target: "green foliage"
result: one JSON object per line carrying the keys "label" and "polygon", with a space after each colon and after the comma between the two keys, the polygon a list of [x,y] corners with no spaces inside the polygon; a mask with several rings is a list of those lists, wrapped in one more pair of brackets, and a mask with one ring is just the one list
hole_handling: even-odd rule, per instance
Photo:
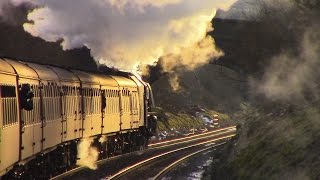
{"label": "green foliage", "polygon": [[211,110],[209,110],[204,113],[204,114],[210,117],[213,117],[214,115],[218,115],[219,122],[220,121],[230,121],[231,119],[229,115],[225,113],[222,113],[217,111]]}
{"label": "green foliage", "polygon": [[[227,179],[290,179],[294,178],[299,179],[317,179],[320,175],[320,142],[317,141],[320,137],[320,121],[319,123],[320,112],[317,104],[301,108],[293,112],[289,112],[281,116],[269,113],[262,110],[255,110],[246,108],[242,118],[245,118],[245,128],[242,128],[242,134],[234,150],[236,154],[230,161],[218,169],[222,172],[218,178]],[[256,112],[251,115],[247,112]]]}
{"label": "green foliage", "polygon": [[198,118],[196,118],[190,115],[183,112],[178,112],[176,113],[167,111],[159,107],[157,107],[156,110],[158,118],[158,129],[159,131],[175,129],[177,130],[180,129],[188,130],[194,128],[199,128],[204,127],[204,124],[202,120]]}
{"label": "green foliage", "polygon": [[[175,129],[178,130],[183,130],[187,131],[187,130],[195,128],[195,129],[204,128],[205,124],[201,117],[196,117],[190,114],[183,111],[177,112],[171,112],[167,110],[165,110],[159,107],[158,106],[155,110],[156,114],[157,112],[158,120],[158,129],[159,131]],[[222,113],[212,110],[207,110],[204,112],[202,112],[203,115],[213,119],[215,114],[216,115],[220,115],[218,117],[220,123],[226,125],[234,124],[234,122],[230,117],[228,114]]]}
{"label": "green foliage", "polygon": [[160,118],[158,121],[158,129],[159,131],[175,129],[178,130],[183,130],[188,131],[189,129],[196,128],[203,128],[204,126],[202,119],[193,117],[191,115],[183,113],[176,113],[166,112],[165,114],[160,117],[164,117],[165,115],[165,118]]}

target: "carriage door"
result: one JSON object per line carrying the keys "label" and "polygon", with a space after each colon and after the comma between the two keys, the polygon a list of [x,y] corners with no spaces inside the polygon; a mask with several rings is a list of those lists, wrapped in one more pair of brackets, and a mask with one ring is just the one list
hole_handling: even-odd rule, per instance
{"label": "carriage door", "polygon": [[43,117],[44,115],[43,122],[43,149],[46,149],[54,146],[60,143],[61,143],[62,139],[61,137],[62,133],[62,123],[61,125],[62,119],[61,101],[60,92],[60,88],[56,82],[50,82],[43,81],[42,94],[42,101]]}
{"label": "carriage door", "polygon": [[128,88],[123,88],[121,91],[121,112],[121,130],[125,130],[130,129],[132,128],[130,108],[130,96],[129,94],[130,92]]}
{"label": "carriage door", "polygon": [[101,134],[102,128],[102,114],[101,110],[102,110],[101,106],[101,101],[102,97],[101,96],[101,92],[100,87],[98,88],[93,88],[92,91],[93,91],[92,96],[92,105],[91,109],[92,115],[92,128],[91,126],[92,134],[93,136],[99,134]]}
{"label": "carriage door", "polygon": [[119,87],[115,87],[103,86],[105,92],[106,98],[106,105],[103,121],[103,127],[102,134],[116,132],[120,131],[121,122],[120,117],[120,94],[118,88]]}
{"label": "carriage door", "polygon": [[33,110],[29,111],[27,111],[23,109],[21,110],[22,132],[21,158],[24,159],[33,155],[41,151],[42,145],[42,125],[41,108],[40,101],[41,93],[39,81],[35,80],[21,79],[20,80],[19,88],[20,88],[25,84],[30,84],[32,92],[34,93],[33,102]]}
{"label": "carriage door", "polygon": [[131,121],[131,125],[133,129],[138,128],[139,128],[139,117],[138,100],[138,94],[137,89],[131,89],[133,90],[129,92],[130,98],[130,107]]}
{"label": "carriage door", "polygon": [[82,129],[83,133],[83,137],[88,137],[96,134],[100,134],[101,132],[102,121],[101,116],[101,107],[100,103],[101,99],[100,85],[95,85],[91,84],[91,85],[87,84],[83,84],[82,91],[83,110],[82,114],[83,118]]}
{"label": "carriage door", "polygon": [[0,87],[0,175],[5,172],[5,169],[13,164],[19,160],[19,133],[18,114],[17,91],[15,84],[14,86],[15,80],[14,76],[5,75],[1,74],[1,78]]}
{"label": "carriage door", "polygon": [[63,127],[62,138],[64,142],[67,141],[79,138],[80,137],[81,125],[81,119],[79,115],[79,111],[81,110],[81,105],[79,88],[73,85],[67,84],[69,85],[63,85],[62,90],[62,110],[63,118],[62,123],[63,121]]}
{"label": "carriage door", "polygon": [[91,88],[87,86],[82,88],[82,92],[83,110],[82,114],[83,118],[82,117],[83,121],[82,125],[83,125],[82,129],[82,133],[83,137],[87,137],[91,136],[91,131],[92,123],[91,125],[92,117],[92,99],[93,93],[92,88]]}

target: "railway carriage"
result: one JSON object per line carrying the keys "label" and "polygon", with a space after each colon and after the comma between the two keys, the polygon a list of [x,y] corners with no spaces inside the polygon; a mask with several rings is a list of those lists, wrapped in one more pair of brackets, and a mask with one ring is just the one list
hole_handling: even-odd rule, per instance
{"label": "railway carriage", "polygon": [[16,84],[17,84],[16,73],[12,66],[8,63],[2,59],[0,59],[0,71],[1,75],[0,88],[0,119],[1,117],[0,126],[1,126],[0,131],[0,171],[2,176],[5,172],[6,174],[6,169],[12,167],[15,163],[19,161],[20,145],[20,136],[19,138],[20,130],[19,121],[20,117],[18,104],[17,99],[18,90]]}
{"label": "railway carriage", "polygon": [[101,126],[102,122],[101,117],[101,106],[100,101],[101,103],[100,83],[98,79],[94,75],[82,71],[78,71],[74,70],[72,72],[78,77],[80,82],[81,82],[81,92],[80,90],[81,98],[81,102],[80,104],[82,111],[81,110],[82,123],[80,131],[82,131],[82,137],[88,137],[96,135],[101,133]]}
{"label": "railway carriage", "polygon": [[108,134],[118,132],[121,130],[120,125],[121,121],[120,120],[120,106],[119,87],[117,81],[112,78],[111,76],[101,75],[102,76],[98,76],[101,86],[102,100],[105,104],[102,106],[106,107],[102,109],[102,121],[101,128],[102,134]]}
{"label": "railway carriage", "polygon": [[63,130],[62,131],[62,141],[65,142],[69,141],[73,139],[81,138],[82,119],[81,112],[81,97],[80,90],[81,86],[79,78],[71,72],[61,68],[55,67],[50,67],[58,76],[60,80],[60,89],[62,109],[62,126]]}
{"label": "railway carriage", "polygon": [[[77,159],[77,144],[83,138],[90,138],[94,140],[93,144],[99,150],[101,158],[144,148],[147,144],[150,129],[152,116],[149,108],[154,105],[151,91],[151,87],[136,76],[127,72],[125,76],[110,75],[99,73],[92,73],[52,66],[18,61],[6,58],[0,58],[0,175],[4,178],[47,178],[57,173],[61,172],[74,165]],[[37,171],[41,167],[43,171]]]}

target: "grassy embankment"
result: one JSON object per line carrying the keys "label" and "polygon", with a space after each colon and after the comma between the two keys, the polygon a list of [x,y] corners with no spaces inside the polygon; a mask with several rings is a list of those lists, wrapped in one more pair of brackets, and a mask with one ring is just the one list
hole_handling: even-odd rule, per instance
{"label": "grassy embankment", "polygon": [[241,128],[238,140],[232,145],[226,148],[230,152],[221,157],[225,163],[213,169],[214,177],[218,179],[316,179],[320,177],[320,120],[320,103],[309,105],[292,109],[293,108],[284,108],[276,112],[268,111],[263,108],[256,108],[249,106],[244,106],[243,111],[237,115],[241,121]]}
{"label": "grassy embankment", "polygon": [[[157,112],[159,116],[158,127],[158,131],[169,131],[172,129],[187,131],[191,129],[197,129],[204,128],[205,124],[202,118],[193,116],[193,115],[183,112],[169,112],[164,110],[158,107]],[[217,114],[219,117],[220,124],[226,125],[231,124],[231,120],[229,116],[229,115],[221,113],[211,110],[207,110],[207,111],[202,113],[204,116],[209,117],[213,119],[213,116]]]}

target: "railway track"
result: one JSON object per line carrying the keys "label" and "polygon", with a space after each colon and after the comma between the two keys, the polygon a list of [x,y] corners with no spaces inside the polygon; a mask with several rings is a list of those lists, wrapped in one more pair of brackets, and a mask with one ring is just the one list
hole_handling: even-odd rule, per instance
{"label": "railway track", "polygon": [[151,148],[164,147],[170,145],[177,144],[194,140],[195,138],[197,139],[201,139],[203,137],[213,135],[217,135],[215,134],[226,132],[232,130],[236,131],[236,126],[229,126],[231,127],[221,128],[207,132],[200,134],[198,134],[186,137],[174,139],[172,140],[164,141],[156,143],[149,144],[149,146],[147,147]]}
{"label": "railway track", "polygon": [[204,145],[206,145],[217,141],[235,136],[235,135],[231,135],[200,143],[175,150],[164,153],[145,160],[127,168],[121,171],[114,175],[106,177],[105,179],[147,179],[151,178],[153,179],[157,179],[161,178],[164,174],[182,161],[190,157],[212,148],[225,144],[225,142],[210,146],[209,148]]}
{"label": "railway track", "polygon": [[[168,159],[170,157],[174,157],[173,159],[185,157],[193,153],[210,147],[212,148],[222,144],[228,139],[235,136],[236,126],[230,126],[232,127],[223,128],[201,134],[171,140],[152,144],[150,144],[148,149],[141,151],[134,152],[98,161],[97,161],[98,169],[94,171],[83,167],[79,167],[55,177],[52,179],[88,179],[86,178],[95,179],[120,179],[124,178],[132,173],[134,174],[138,174],[137,171],[142,169],[148,168],[148,165],[155,164],[161,160]],[[157,176],[155,175],[160,172],[154,172],[152,176]],[[166,167],[169,161],[167,161],[165,166]]]}
{"label": "railway track", "polygon": [[167,175],[169,171],[170,172],[174,170],[174,169],[185,161],[195,156],[200,154],[201,153],[205,152],[222,145],[226,144],[226,142],[225,142],[214,145],[209,145],[209,147],[205,148],[190,154],[177,160],[166,167],[156,175],[152,178],[156,180],[161,179]]}

